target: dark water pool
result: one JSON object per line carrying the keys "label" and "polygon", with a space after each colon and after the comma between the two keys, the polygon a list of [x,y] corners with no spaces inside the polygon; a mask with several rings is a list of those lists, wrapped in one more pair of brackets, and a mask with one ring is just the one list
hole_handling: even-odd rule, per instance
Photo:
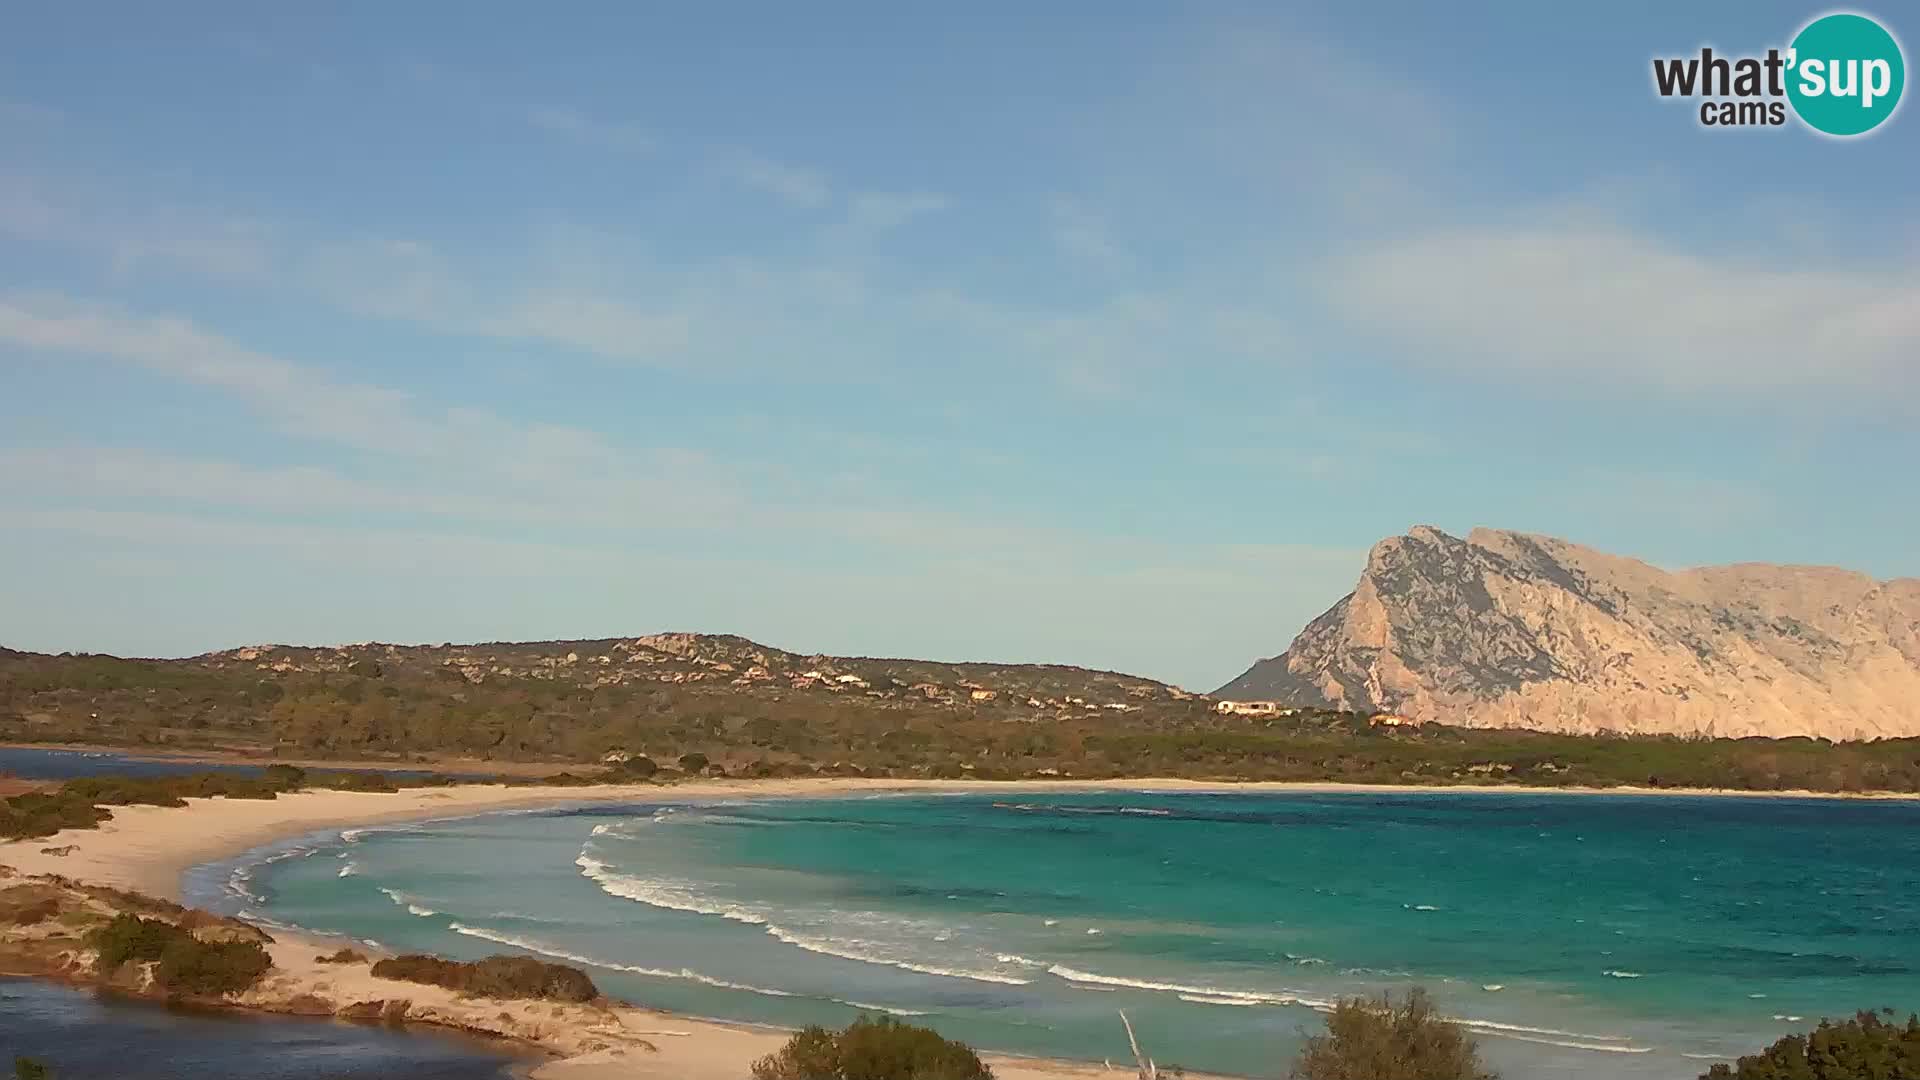
{"label": "dark water pool", "polygon": [[116,999],[33,980],[0,978],[0,1075],[9,1075],[15,1057],[26,1056],[49,1066],[59,1080],[505,1080],[512,1066],[530,1061],[483,1041],[430,1031],[400,1030],[320,1019],[263,1017],[185,1010]]}

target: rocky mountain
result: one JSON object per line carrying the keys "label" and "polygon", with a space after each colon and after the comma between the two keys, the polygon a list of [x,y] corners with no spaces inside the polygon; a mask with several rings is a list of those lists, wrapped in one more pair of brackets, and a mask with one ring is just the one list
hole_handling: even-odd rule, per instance
{"label": "rocky mountain", "polygon": [[1876,581],[1864,574],[1826,567],[1743,564],[1672,571],[1549,537],[1478,528],[1463,539],[1423,525],[1375,544],[1356,589],[1306,626],[1283,654],[1260,662],[1216,692],[1218,696],[1387,711],[1456,725],[1561,731],[1861,738],[1920,735],[1920,578]]}

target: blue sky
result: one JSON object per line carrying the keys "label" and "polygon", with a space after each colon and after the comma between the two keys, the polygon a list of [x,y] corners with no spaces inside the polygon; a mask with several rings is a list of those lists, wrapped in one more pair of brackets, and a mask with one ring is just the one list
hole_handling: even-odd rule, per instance
{"label": "blue sky", "polygon": [[1749,560],[1841,564],[1884,577],[1920,574],[1920,155],[1910,106],[1874,136],[1842,143],[1790,128],[1713,133],[1651,90],[1650,57],[1781,45],[1820,8],[1748,2],[1641,6],[1341,4],[1281,14],[1256,4],[683,5],[333,4],[296,12],[251,4],[43,5],[10,13],[0,52],[0,643],[170,656],[251,642],[446,641],[608,636],[677,628],[735,632],[800,651],[1068,662],[1130,670],[1207,690],[1271,653],[1351,586],[1373,541],[1419,523],[1546,532],[1669,566]]}

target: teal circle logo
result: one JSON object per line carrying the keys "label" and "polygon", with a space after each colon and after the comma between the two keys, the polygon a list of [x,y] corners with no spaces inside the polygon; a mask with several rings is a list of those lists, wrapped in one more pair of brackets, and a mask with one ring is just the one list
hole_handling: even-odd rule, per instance
{"label": "teal circle logo", "polygon": [[1834,13],[1818,18],[1803,28],[1793,40],[1789,49],[1787,95],[1797,115],[1810,127],[1827,135],[1845,137],[1860,135],[1876,128],[1896,111],[1904,86],[1904,57],[1893,35],[1871,18],[1851,13]]}

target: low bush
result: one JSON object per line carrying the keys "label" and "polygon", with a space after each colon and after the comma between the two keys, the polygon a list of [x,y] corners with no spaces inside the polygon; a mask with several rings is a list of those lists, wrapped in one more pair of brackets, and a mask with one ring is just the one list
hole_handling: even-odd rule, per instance
{"label": "low bush", "polygon": [[350,947],[344,947],[329,955],[316,956],[316,962],[324,964],[335,964],[364,963],[369,959],[366,955]]}
{"label": "low bush", "polygon": [[271,966],[271,959],[261,944],[253,940],[199,941],[188,929],[160,920],[122,913],[89,935],[88,943],[97,950],[96,971],[105,976],[127,963],[156,962],[154,984],[170,994],[213,996],[241,992],[251,987]]}
{"label": "low bush", "polygon": [[1387,994],[1377,999],[1342,998],[1326,1021],[1326,1033],[1308,1038],[1291,1069],[1292,1080],[1496,1080],[1496,1075],[1481,1064],[1476,1044],[1459,1025],[1441,1016],[1424,990],[1416,987],[1398,1000]]}
{"label": "low bush", "polygon": [[[1889,1022],[1870,1011],[1860,1011],[1853,1019],[1839,1023],[1823,1020],[1811,1034],[1784,1036],[1758,1054],[1741,1057],[1735,1064],[1715,1063],[1700,1080],[1895,1080],[1920,1076],[1920,1017],[1910,1015],[1905,1025]],[[1891,1009],[1881,1013],[1892,1018]]]}
{"label": "low bush", "polygon": [[931,1029],[905,1024],[886,1016],[878,1019],[863,1017],[838,1034],[815,1025],[798,1032],[777,1052],[753,1063],[753,1080],[992,1080],[992,1071],[969,1046],[944,1038]]}
{"label": "low bush", "polygon": [[600,997],[597,987],[583,971],[565,965],[549,963],[526,957],[495,955],[476,962],[454,961],[422,954],[409,954],[377,961],[370,970],[373,976],[440,986],[465,994],[500,999],[535,999],[585,1003]]}
{"label": "low bush", "polygon": [[155,971],[155,983],[169,992],[199,996],[215,996],[242,992],[253,986],[271,967],[271,959],[263,947],[253,941],[202,942],[184,933],[167,943]]}
{"label": "low bush", "polygon": [[127,962],[146,962],[159,960],[167,945],[174,937],[185,933],[170,923],[123,913],[115,916],[110,922],[89,934],[88,943],[97,950],[96,971],[107,975]]}

